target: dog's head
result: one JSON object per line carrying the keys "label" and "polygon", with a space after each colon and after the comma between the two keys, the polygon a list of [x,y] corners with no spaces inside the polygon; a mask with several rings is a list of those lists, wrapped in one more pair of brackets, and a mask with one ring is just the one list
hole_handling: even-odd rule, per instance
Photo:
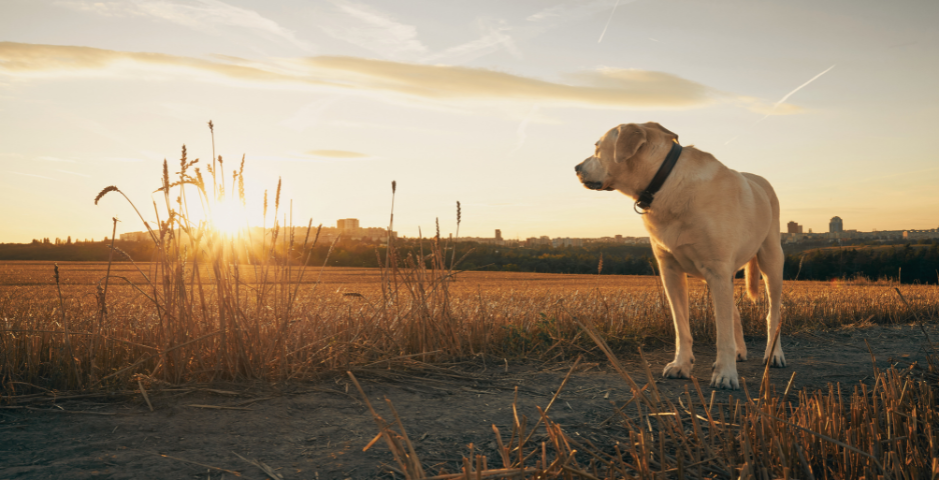
{"label": "dog's head", "polygon": [[[655,122],[649,122],[644,124],[622,124],[608,131],[595,143],[595,153],[576,166],[574,171],[587,189],[606,191],[618,190],[631,195],[646,187],[638,183],[650,181],[655,170],[670,150],[673,142],[677,141],[678,136]],[[652,169],[652,174],[647,174],[648,169]]]}

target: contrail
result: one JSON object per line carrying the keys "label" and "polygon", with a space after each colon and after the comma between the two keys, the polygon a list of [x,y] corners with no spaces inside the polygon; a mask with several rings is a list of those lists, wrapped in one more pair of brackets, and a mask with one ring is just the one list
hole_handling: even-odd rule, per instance
{"label": "contrail", "polygon": [[834,68],[836,66],[832,64],[832,66],[812,78],[787,94],[783,98],[776,102],[770,112],[765,116],[756,122],[757,124],[772,114],[778,106],[785,102],[788,98],[823,75]]}
{"label": "contrail", "polygon": [[607,22],[598,40],[598,43],[601,43],[607,29],[618,5],[619,1],[620,0],[616,0],[616,3],[615,3]]}
{"label": "contrail", "polygon": [[[787,99],[800,90],[810,84],[835,67],[833,64],[831,67],[816,75],[807,81],[788,93],[773,105],[773,108],[763,117],[756,121],[753,125],[755,125],[761,122],[767,118],[777,109],[779,105],[783,104]],[[738,135],[725,142],[725,146],[740,136]]]}

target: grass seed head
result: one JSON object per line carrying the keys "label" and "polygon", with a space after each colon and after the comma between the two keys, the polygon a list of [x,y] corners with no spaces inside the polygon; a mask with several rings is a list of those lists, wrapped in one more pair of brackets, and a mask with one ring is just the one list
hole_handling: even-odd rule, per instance
{"label": "grass seed head", "polygon": [[275,214],[279,211],[279,207],[281,191],[282,181],[280,176],[278,179],[278,183],[276,191],[275,200]]}
{"label": "grass seed head", "polygon": [[94,201],[95,205],[97,205],[100,199],[108,193],[114,191],[119,191],[118,187],[117,187],[113,185],[112,186],[108,186],[101,190],[95,198]]}

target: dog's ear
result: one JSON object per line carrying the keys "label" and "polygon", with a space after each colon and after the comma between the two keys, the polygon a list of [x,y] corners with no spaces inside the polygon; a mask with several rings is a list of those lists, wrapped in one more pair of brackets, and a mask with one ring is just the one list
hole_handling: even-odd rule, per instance
{"label": "dog's ear", "polygon": [[678,135],[665,128],[656,122],[647,122],[645,125],[648,127],[657,129],[663,133],[673,142],[678,143]]}
{"label": "dog's ear", "polygon": [[647,142],[647,136],[645,130],[640,126],[633,124],[626,124],[618,126],[614,154],[614,159],[617,163],[622,162],[634,156],[642,145]]}

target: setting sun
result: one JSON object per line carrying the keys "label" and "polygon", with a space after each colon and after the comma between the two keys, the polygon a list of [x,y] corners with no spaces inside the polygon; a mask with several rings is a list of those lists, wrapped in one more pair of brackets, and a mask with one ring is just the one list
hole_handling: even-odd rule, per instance
{"label": "setting sun", "polygon": [[219,232],[234,236],[248,228],[248,220],[244,206],[239,201],[230,199],[217,203],[213,208],[210,217],[210,223],[212,227]]}

